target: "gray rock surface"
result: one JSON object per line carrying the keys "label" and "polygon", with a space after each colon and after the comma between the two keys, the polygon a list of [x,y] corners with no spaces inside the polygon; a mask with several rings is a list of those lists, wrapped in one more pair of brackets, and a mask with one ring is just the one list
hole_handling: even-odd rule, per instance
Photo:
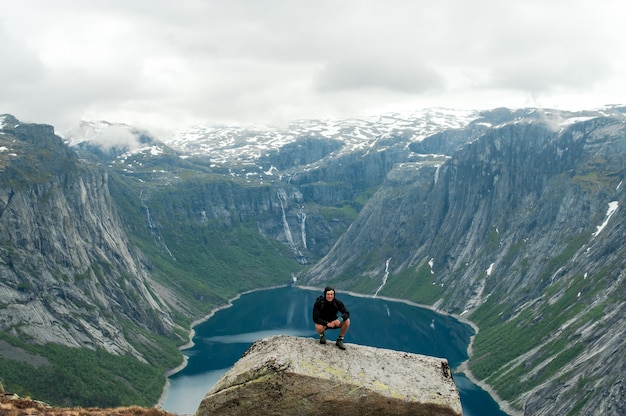
{"label": "gray rock surface", "polygon": [[[146,267],[146,258],[132,244],[109,190],[109,174],[103,166],[85,163],[55,135],[52,126],[21,123],[12,116],[5,115],[0,133],[0,148],[8,149],[0,159],[0,330],[11,336],[22,337],[34,343],[53,343],[79,348],[103,349],[114,354],[130,354],[143,361],[145,356],[136,346],[147,342],[141,331],[167,336],[177,327],[170,313],[170,308],[157,292],[154,282]],[[12,359],[21,355],[0,343],[0,356]],[[123,322],[128,322],[140,331],[127,331]]]}
{"label": "gray rock surface", "polygon": [[287,336],[273,336],[255,342],[207,394],[201,403],[196,415],[362,415],[462,415],[459,394],[446,359],[426,356],[347,343],[345,351],[340,350],[331,343],[320,345],[316,339]]}

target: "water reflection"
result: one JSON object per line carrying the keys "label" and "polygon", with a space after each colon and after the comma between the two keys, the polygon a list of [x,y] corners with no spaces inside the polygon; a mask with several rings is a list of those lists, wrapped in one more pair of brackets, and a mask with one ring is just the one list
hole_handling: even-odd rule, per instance
{"label": "water reflection", "polygon": [[294,330],[285,329],[280,331],[272,330],[258,331],[240,334],[228,335],[222,335],[204,338],[201,339],[202,342],[217,342],[226,344],[239,343],[252,343],[260,339],[279,334],[294,336],[310,336],[312,331]]}

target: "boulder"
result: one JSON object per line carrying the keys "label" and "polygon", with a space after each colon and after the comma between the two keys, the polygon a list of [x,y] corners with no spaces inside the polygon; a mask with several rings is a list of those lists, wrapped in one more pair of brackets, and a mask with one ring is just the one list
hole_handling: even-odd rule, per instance
{"label": "boulder", "polygon": [[461,415],[462,411],[459,394],[446,359],[346,343],[346,351],[340,350],[331,342],[322,346],[317,339],[288,336],[273,336],[256,341],[206,395],[196,412],[197,416],[218,415],[222,416],[235,415],[337,415]]}

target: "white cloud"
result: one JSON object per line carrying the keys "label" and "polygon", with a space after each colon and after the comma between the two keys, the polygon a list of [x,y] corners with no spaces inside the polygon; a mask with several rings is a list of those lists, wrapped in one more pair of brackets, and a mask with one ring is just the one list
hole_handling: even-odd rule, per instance
{"label": "white cloud", "polygon": [[377,88],[407,94],[420,93],[428,91],[440,91],[443,86],[442,77],[434,70],[421,62],[417,62],[407,57],[408,59],[399,60],[394,56],[365,56],[360,58],[342,59],[337,59],[321,69],[318,75],[317,86],[320,92],[333,91],[345,91]]}
{"label": "white cloud", "polygon": [[626,101],[625,59],[621,51],[626,34],[619,1],[527,1],[523,2],[444,0],[437,2],[409,0],[372,1],[356,0],[311,2],[235,0],[147,0],[92,2],[76,0],[6,0],[0,13],[0,53],[5,64],[0,65],[0,113],[8,112],[26,121],[50,123],[61,129],[77,123],[81,118],[110,120],[148,128],[177,128],[196,122],[279,123],[295,118],[353,116],[377,111],[438,106],[473,108],[532,105],[568,108],[587,108]]}
{"label": "white cloud", "polygon": [[113,124],[103,121],[98,122],[82,123],[70,130],[68,136],[71,137],[75,144],[85,141],[87,141],[94,145],[99,146],[102,150],[107,151],[114,147],[119,148],[127,148],[127,150],[132,151],[145,146],[141,141],[140,135],[142,132],[135,131],[131,126]]}

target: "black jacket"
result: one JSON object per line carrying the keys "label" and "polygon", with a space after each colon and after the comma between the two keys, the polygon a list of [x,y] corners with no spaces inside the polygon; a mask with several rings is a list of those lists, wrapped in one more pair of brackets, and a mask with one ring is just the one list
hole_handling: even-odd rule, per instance
{"label": "black jacket", "polygon": [[336,319],[339,313],[344,321],[350,318],[350,314],[343,302],[336,298],[331,302],[326,301],[325,296],[319,296],[314,304],[313,309],[312,316],[314,323],[326,326],[328,322],[330,322]]}

